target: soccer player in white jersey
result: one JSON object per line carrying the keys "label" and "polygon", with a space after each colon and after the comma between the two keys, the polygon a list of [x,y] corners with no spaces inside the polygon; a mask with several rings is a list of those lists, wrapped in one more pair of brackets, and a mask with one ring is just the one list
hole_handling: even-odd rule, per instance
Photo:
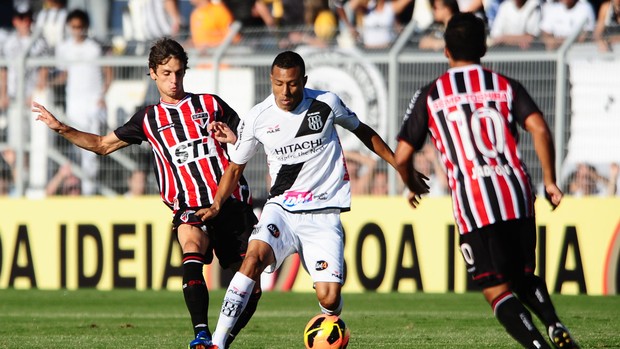
{"label": "soccer player in white jersey", "polygon": [[301,55],[287,50],[276,57],[271,67],[272,94],[249,111],[238,127],[238,139],[230,153],[231,163],[223,175],[212,205],[195,213],[205,221],[217,215],[220,205],[231,193],[235,183],[259,145],[263,145],[268,157],[269,171],[272,179],[269,197],[258,222],[249,240],[247,253],[240,269],[233,278],[226,293],[212,342],[223,349],[229,332],[244,309],[253,288],[263,271],[272,272],[278,269],[286,257],[299,252],[304,267],[312,278],[322,313],[339,315],[343,307],[341,288],[344,281],[343,234],[339,212],[350,210],[350,186],[343,153],[335,126],[339,125],[355,134],[367,147],[394,167],[393,151],[375,131],[360,121],[355,113],[348,109],[339,97],[331,92],[306,89],[305,64]]}

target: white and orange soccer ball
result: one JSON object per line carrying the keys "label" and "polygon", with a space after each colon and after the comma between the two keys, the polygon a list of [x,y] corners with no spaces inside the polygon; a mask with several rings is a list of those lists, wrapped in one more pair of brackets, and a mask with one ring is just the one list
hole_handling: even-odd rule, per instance
{"label": "white and orange soccer ball", "polygon": [[304,330],[304,341],[306,349],[345,349],[348,344],[350,336],[350,332],[344,321],[337,316],[324,314],[319,314],[312,318],[307,324]]}

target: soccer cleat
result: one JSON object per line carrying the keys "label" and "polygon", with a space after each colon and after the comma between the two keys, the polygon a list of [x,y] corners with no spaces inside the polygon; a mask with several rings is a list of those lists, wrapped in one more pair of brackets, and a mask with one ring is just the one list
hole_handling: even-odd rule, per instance
{"label": "soccer cleat", "polygon": [[196,338],[189,343],[188,348],[189,349],[218,349],[218,346],[212,344],[211,335],[209,334],[205,331],[200,331],[196,336]]}
{"label": "soccer cleat", "polygon": [[548,334],[551,341],[555,348],[562,349],[578,349],[580,348],[576,342],[572,338],[569,331],[564,325],[560,323],[556,323],[548,328]]}

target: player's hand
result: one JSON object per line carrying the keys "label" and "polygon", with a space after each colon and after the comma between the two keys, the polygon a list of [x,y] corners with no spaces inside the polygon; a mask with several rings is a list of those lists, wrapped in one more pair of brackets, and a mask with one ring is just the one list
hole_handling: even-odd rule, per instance
{"label": "player's hand", "polygon": [[410,205],[414,208],[418,208],[417,207],[419,204],[421,199],[421,195],[417,193],[409,191],[408,194],[408,201]]}
{"label": "player's hand", "polygon": [[221,143],[229,143],[233,144],[236,142],[237,138],[233,131],[229,127],[228,125],[222,122],[216,121],[212,121],[207,127],[208,132],[212,132],[215,139]]}
{"label": "player's hand", "polygon": [[33,101],[32,104],[32,112],[37,113],[36,120],[44,122],[48,127],[54,131],[58,132],[63,125],[61,122],[42,105],[38,103]]}
{"label": "player's hand", "polygon": [[408,186],[411,192],[412,192],[419,196],[429,193],[430,188],[427,182],[430,179],[422,173],[417,171],[418,170],[414,170],[410,178],[409,184]]}
{"label": "player's hand", "polygon": [[203,222],[207,220],[211,219],[218,215],[220,210],[219,205],[220,204],[212,203],[211,207],[199,209],[195,214],[195,215],[200,218]]}
{"label": "player's hand", "polygon": [[551,184],[549,184],[545,185],[545,197],[551,205],[553,210],[557,209],[556,208],[560,203],[562,199],[563,195],[562,191],[559,189],[555,183]]}

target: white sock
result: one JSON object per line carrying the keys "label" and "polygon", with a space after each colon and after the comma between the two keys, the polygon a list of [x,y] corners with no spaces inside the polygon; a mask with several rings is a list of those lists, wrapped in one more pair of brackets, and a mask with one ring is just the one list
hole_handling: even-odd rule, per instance
{"label": "white sock", "polygon": [[341,314],[343,307],[343,298],[341,295],[339,304],[337,308],[333,310],[328,309],[323,307],[319,301],[319,306],[323,314],[334,315],[338,316]]}
{"label": "white sock", "polygon": [[213,344],[218,345],[219,348],[224,348],[228,336],[248,302],[250,296],[251,296],[255,281],[240,272],[236,272],[236,273],[231,281],[224,297],[220,314],[215,331],[213,335]]}

